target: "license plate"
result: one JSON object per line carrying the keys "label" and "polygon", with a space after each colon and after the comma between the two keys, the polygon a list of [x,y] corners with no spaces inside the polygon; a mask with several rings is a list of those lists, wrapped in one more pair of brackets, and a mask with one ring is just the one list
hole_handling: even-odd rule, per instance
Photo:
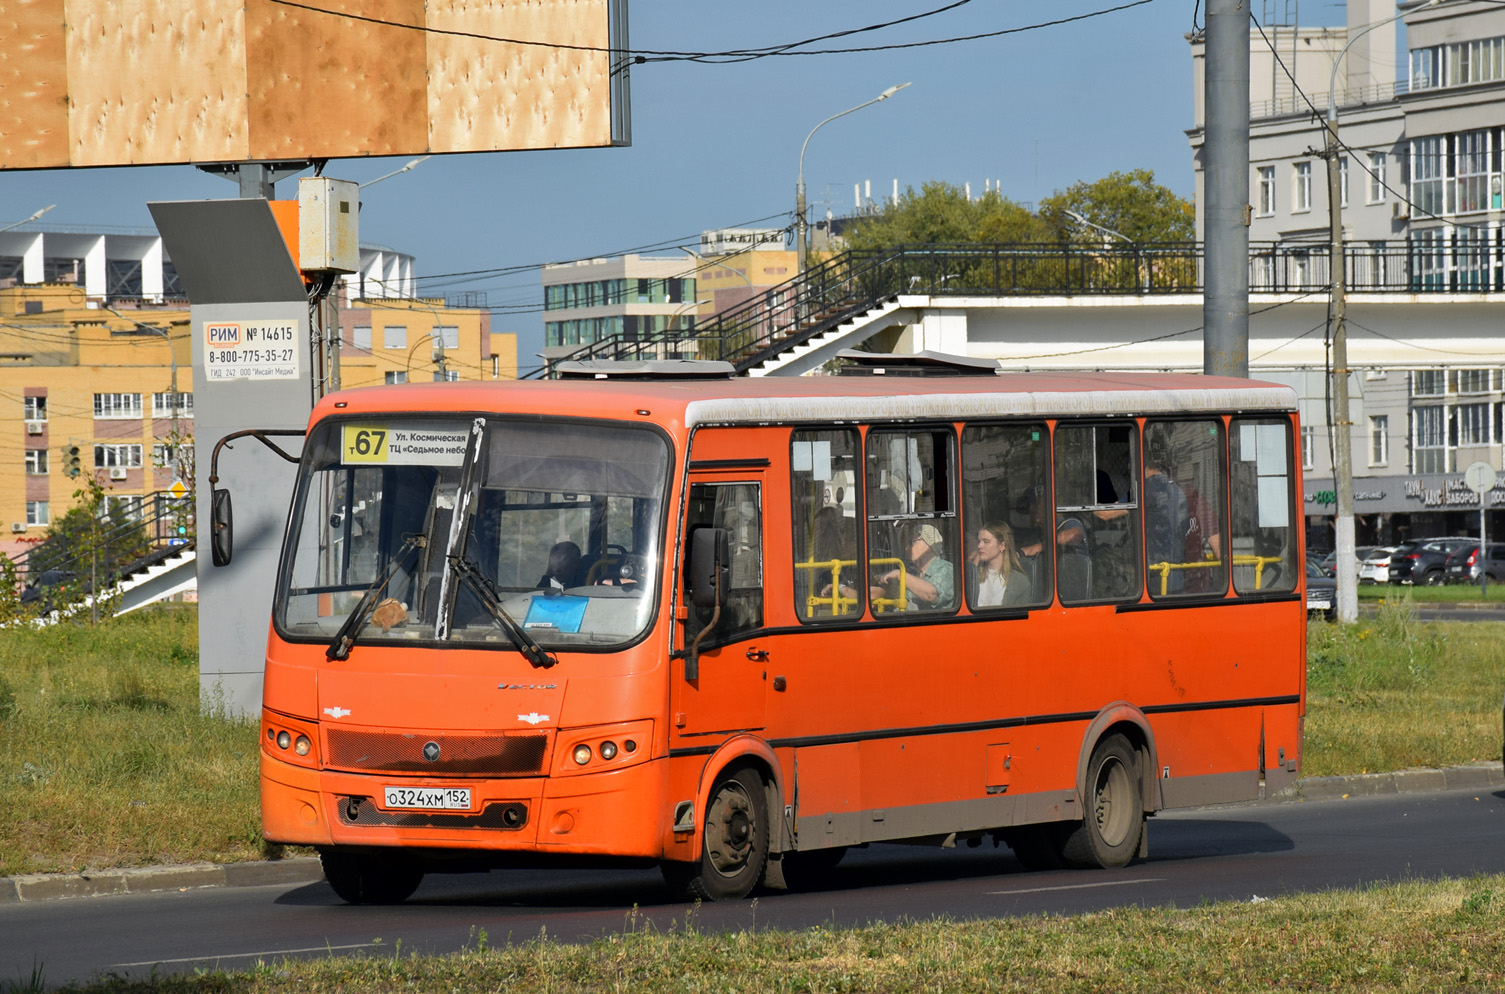
{"label": "license plate", "polygon": [[1313,597],[1309,596],[1307,599],[1307,605],[1308,609],[1321,609],[1325,610],[1331,608],[1333,601],[1329,598]]}
{"label": "license plate", "polygon": [[466,788],[408,787],[386,786],[384,790],[384,807],[391,808],[423,809],[430,810],[469,810],[471,806],[471,790]]}

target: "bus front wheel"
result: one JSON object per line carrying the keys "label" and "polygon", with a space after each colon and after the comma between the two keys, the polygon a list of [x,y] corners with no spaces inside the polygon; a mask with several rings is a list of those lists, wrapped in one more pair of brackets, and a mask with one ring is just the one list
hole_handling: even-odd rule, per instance
{"label": "bus front wheel", "polygon": [[351,904],[396,904],[405,901],[420,886],[424,873],[410,862],[397,857],[386,857],[326,851],[320,854],[321,865],[327,881],[338,897]]}
{"label": "bus front wheel", "polygon": [[736,900],[746,896],[761,881],[768,857],[768,824],[766,800],[762,778],[751,768],[722,772],[713,786],[705,814],[701,860],[697,863],[664,863],[662,872],[672,888],[688,897],[709,901]]}
{"label": "bus front wheel", "polygon": [[1145,823],[1136,751],[1122,735],[1112,735],[1099,742],[1092,754],[1088,767],[1085,819],[1067,834],[1061,852],[1064,862],[1075,867],[1119,867],[1127,865],[1138,851]]}

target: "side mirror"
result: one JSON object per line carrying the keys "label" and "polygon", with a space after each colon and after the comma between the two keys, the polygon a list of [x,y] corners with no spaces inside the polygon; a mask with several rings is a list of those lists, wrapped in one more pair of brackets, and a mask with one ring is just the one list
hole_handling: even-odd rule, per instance
{"label": "side mirror", "polygon": [[700,608],[712,608],[725,606],[730,579],[730,556],[729,533],[726,529],[704,527],[694,530],[691,536],[690,584],[691,599],[694,606]]}
{"label": "side mirror", "polygon": [[213,489],[211,493],[211,518],[210,541],[213,566],[219,567],[226,566],[231,562],[233,550],[233,519],[231,493],[224,489]]}

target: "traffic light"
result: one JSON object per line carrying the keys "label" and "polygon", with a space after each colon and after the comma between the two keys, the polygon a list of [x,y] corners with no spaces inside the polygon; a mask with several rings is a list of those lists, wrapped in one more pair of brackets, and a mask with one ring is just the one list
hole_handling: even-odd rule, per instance
{"label": "traffic light", "polygon": [[63,448],[63,468],[66,475],[70,477],[78,477],[81,472],[81,451],[79,445],[71,444]]}

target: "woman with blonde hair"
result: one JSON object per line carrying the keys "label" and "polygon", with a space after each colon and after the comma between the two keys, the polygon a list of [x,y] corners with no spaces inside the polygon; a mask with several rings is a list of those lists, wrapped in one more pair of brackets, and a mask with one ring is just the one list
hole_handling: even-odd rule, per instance
{"label": "woman with blonde hair", "polygon": [[1012,529],[1007,523],[991,522],[979,529],[975,548],[971,558],[976,567],[974,586],[974,607],[1016,606],[1028,604],[1032,598],[1032,583],[1029,575],[1022,565]]}

